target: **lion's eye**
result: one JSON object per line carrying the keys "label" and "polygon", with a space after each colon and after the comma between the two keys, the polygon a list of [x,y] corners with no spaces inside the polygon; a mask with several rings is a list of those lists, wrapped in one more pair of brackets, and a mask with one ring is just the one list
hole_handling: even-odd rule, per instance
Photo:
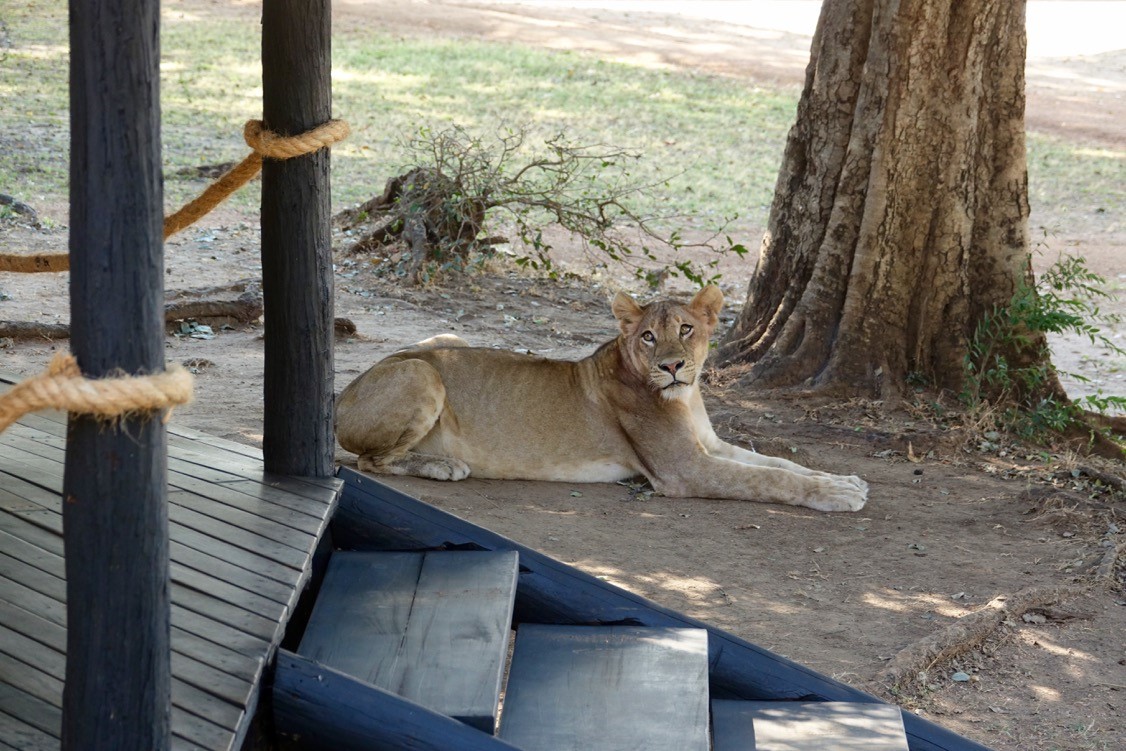
{"label": "lion's eye", "polygon": [[682,324],[680,328],[680,337],[686,337],[693,332],[693,326],[688,324]]}
{"label": "lion's eye", "polygon": [[641,334],[641,339],[645,342],[651,344],[655,342],[655,336],[652,332],[647,330]]}

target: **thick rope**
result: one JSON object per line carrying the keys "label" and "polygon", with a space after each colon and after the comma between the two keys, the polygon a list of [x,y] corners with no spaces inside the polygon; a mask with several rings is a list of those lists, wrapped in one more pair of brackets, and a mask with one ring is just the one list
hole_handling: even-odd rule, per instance
{"label": "thick rope", "polygon": [[312,153],[341,141],[349,135],[350,129],[346,121],[332,120],[308,132],[294,136],[281,136],[265,129],[264,123],[259,120],[249,120],[244,127],[244,139],[253,152],[237,165],[219,178],[198,197],[164,220],[164,239],[192,224],[214,208],[257,175],[261,168],[263,158],[284,160]]}
{"label": "thick rope", "polygon": [[168,409],[190,402],[192,398],[193,377],[179,365],[172,365],[165,372],[146,376],[124,376],[99,379],[88,379],[82,376],[74,356],[68,353],[58,353],[51,361],[46,372],[25,380],[0,396],[0,433],[26,414],[40,409],[55,409],[110,419],[141,412]]}
{"label": "thick rope", "polygon": [[[305,133],[294,136],[281,136],[266,129],[262,120],[249,120],[244,127],[244,139],[253,151],[244,160],[220,177],[203,191],[198,197],[164,220],[163,235],[165,239],[198,221],[259,173],[264,158],[284,160],[312,153],[344,140],[350,133],[349,124],[340,120],[332,120]],[[0,254],[0,272],[55,272],[69,270],[69,254],[24,255],[12,254]]]}

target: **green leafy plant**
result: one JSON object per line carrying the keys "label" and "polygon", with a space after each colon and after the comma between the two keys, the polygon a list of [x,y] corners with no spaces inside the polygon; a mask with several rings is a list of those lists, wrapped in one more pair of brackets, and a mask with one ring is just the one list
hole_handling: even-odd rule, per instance
{"label": "green leafy plant", "polygon": [[[1062,257],[1041,275],[1035,286],[1021,285],[1007,306],[998,306],[985,315],[974,330],[965,360],[965,385],[961,399],[973,411],[992,411],[999,426],[1029,440],[1043,439],[1049,433],[1061,433],[1081,423],[1086,410],[1101,412],[1126,409],[1126,397],[1096,394],[1073,400],[1065,398],[1054,385],[1058,383],[1058,374],[1049,357],[1046,334],[1070,334],[1088,337],[1092,343],[1121,356],[1125,351],[1103,334],[1100,325],[1118,320],[1100,311],[1097,302],[1110,296],[1104,289],[1107,280],[1088,268],[1083,257]],[[1078,374],[1066,373],[1078,382],[1089,380]]]}
{"label": "green leafy plant", "polygon": [[[586,248],[611,261],[633,265],[637,275],[655,284],[662,274],[680,275],[700,285],[714,281],[720,253],[746,254],[746,248],[726,238],[723,247],[716,247],[717,234],[701,242],[687,242],[678,230],[662,230],[680,218],[672,211],[646,213],[637,208],[638,199],[654,204],[652,192],[660,186],[634,181],[630,168],[641,156],[615,146],[576,144],[560,133],[532,147],[523,128],[503,128],[492,138],[483,138],[457,126],[437,132],[424,127],[404,145],[413,167],[388,182],[382,194],[337,216],[345,229],[365,228],[352,251],[380,251],[393,247],[400,273],[421,282],[438,270],[465,270],[476,260],[494,255],[497,245],[513,244],[517,247],[516,264],[553,273],[552,247],[544,231],[553,225],[580,239]],[[662,263],[657,254],[663,248],[675,253],[691,248],[715,251],[715,257],[701,264],[677,255],[654,272],[653,265]]]}

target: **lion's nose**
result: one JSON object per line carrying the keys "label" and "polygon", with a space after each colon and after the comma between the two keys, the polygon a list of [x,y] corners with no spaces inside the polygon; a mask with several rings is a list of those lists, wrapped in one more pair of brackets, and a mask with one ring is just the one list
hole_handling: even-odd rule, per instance
{"label": "lion's nose", "polygon": [[672,361],[658,364],[660,369],[674,376],[685,364],[684,360],[677,361]]}

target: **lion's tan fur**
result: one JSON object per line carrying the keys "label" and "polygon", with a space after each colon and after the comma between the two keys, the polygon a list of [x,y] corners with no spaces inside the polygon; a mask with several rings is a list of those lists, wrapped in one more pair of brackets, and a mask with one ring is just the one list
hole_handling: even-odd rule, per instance
{"label": "lion's tan fur", "polygon": [[698,381],[724,298],[715,286],[702,289],[688,305],[662,300],[643,307],[621,292],[611,305],[620,327],[620,335],[579,361],[560,361],[467,346],[454,336],[437,337],[383,359],[344,389],[337,402],[336,433],[342,447],[359,455],[360,470],[454,480],[469,477],[585,482],[614,481],[644,474],[663,495],[787,503],[826,511],[857,510],[865,503],[867,485],[858,478],[825,474],[728,444],[717,438],[706,412]]}

